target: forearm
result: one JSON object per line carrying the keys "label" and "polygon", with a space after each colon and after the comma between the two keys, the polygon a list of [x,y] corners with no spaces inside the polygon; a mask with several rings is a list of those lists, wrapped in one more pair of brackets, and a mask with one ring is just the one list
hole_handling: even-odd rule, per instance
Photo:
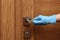
{"label": "forearm", "polygon": [[56,21],[60,21],[60,14],[57,14],[56,17]]}

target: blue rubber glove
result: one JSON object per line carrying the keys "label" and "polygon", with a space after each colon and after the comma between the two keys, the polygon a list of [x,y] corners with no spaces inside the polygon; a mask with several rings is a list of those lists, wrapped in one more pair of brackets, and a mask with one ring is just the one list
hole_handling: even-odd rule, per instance
{"label": "blue rubber glove", "polygon": [[56,24],[56,15],[48,16],[47,16],[40,15],[36,17],[32,20],[33,24],[38,25],[49,24]]}

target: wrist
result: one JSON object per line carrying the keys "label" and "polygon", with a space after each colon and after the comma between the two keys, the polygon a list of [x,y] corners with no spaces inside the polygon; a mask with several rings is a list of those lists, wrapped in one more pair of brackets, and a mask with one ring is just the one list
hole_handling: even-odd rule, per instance
{"label": "wrist", "polygon": [[49,23],[54,24],[56,23],[56,15],[52,15],[51,17],[50,15]]}
{"label": "wrist", "polygon": [[56,15],[56,21],[59,21],[60,19],[60,14]]}

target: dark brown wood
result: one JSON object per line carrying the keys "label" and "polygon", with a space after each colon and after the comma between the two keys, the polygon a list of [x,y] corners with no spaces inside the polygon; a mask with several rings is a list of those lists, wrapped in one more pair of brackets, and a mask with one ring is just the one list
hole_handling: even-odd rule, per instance
{"label": "dark brown wood", "polygon": [[1,40],[1,0],[0,1],[0,40]]}
{"label": "dark brown wood", "polygon": [[[34,15],[34,0],[22,0],[22,17],[32,17],[33,19]],[[29,30],[33,30],[31,32],[31,39],[29,40],[34,40],[33,28],[33,26],[29,28],[31,29]]]}
{"label": "dark brown wood", "polygon": [[23,23],[22,19],[23,21],[22,14],[22,0],[17,0],[15,1],[16,7],[16,40],[23,40],[24,36],[23,38],[23,24],[21,23]]}
{"label": "dark brown wood", "polygon": [[[55,25],[53,24],[44,25],[36,26],[36,29],[35,32],[36,30],[35,35],[36,40],[60,40],[60,23],[56,23]],[[35,0],[35,16],[40,15],[52,15],[60,13],[60,0]]]}

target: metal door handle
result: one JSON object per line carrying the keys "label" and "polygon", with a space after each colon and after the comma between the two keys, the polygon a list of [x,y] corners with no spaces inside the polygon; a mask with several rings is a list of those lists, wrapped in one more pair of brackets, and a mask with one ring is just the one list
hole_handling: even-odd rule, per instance
{"label": "metal door handle", "polygon": [[29,17],[24,17],[23,20],[23,25],[26,26],[30,26],[31,20],[31,18]]}
{"label": "metal door handle", "polygon": [[29,40],[31,36],[31,30],[29,30],[31,23],[31,18],[29,17],[23,17],[23,21],[24,29],[24,40]]}

